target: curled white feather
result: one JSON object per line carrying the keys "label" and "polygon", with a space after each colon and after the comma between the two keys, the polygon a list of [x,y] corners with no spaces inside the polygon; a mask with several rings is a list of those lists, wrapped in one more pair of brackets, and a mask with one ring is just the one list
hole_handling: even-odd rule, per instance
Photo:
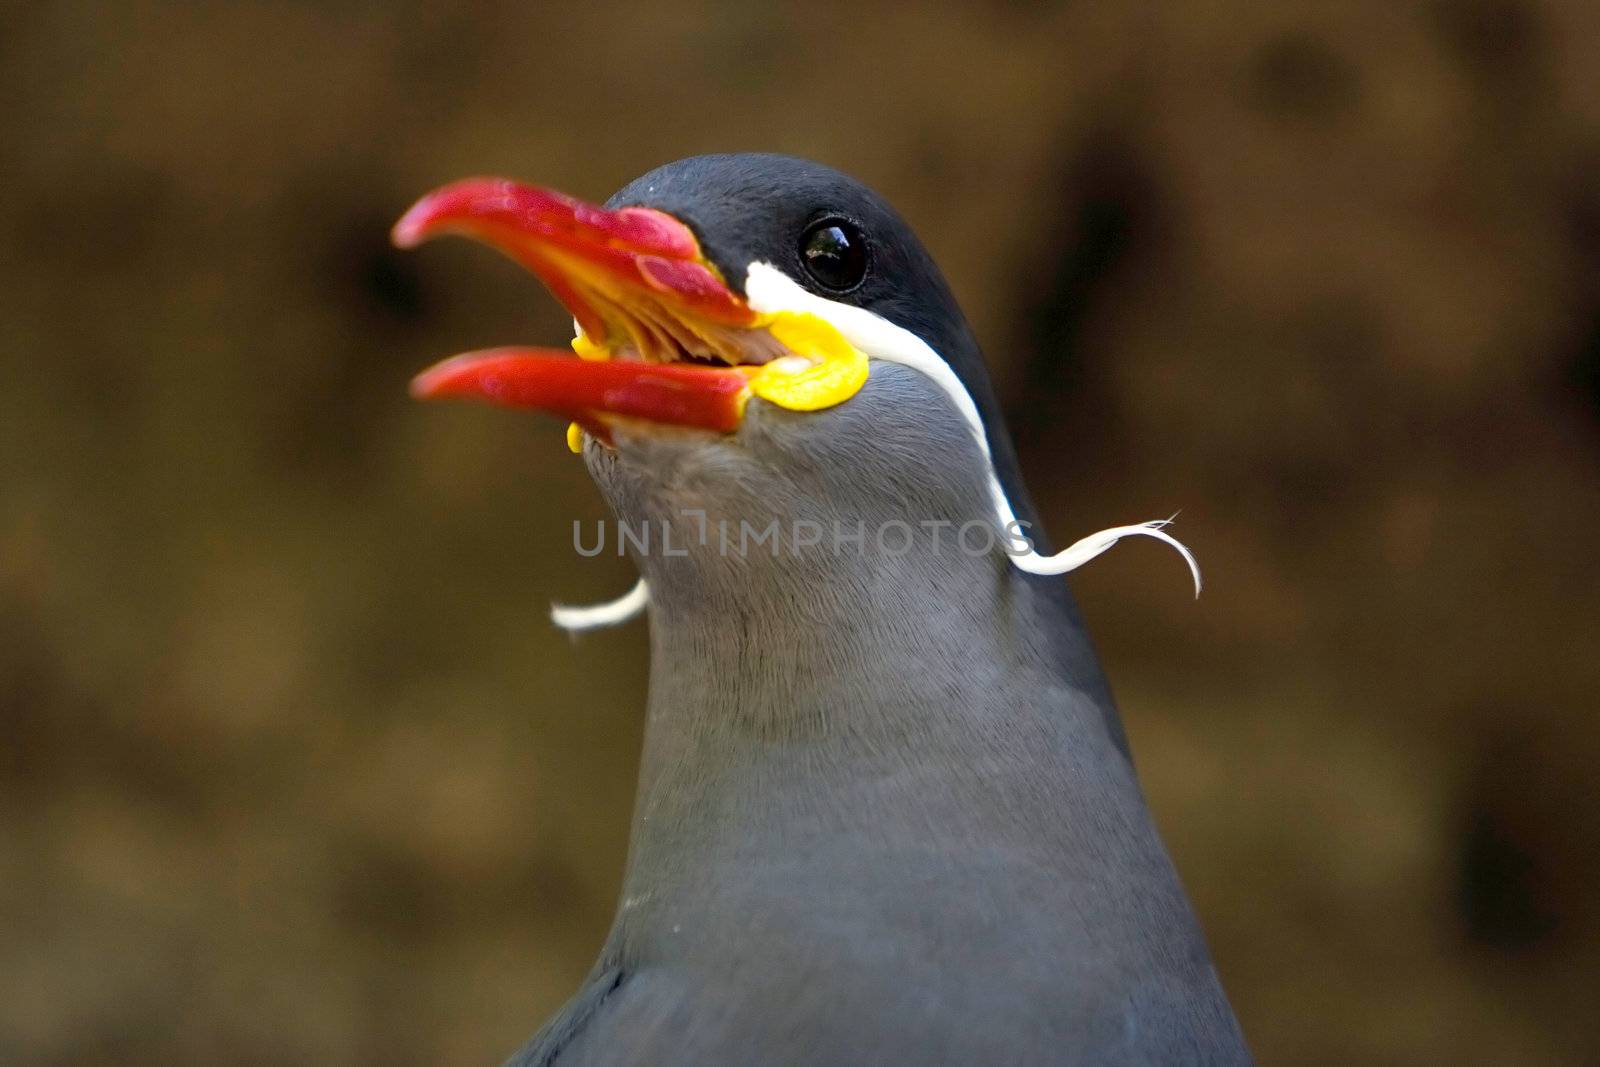
{"label": "curled white feather", "polygon": [[1108,550],[1125,536],[1147,536],[1163,542],[1178,552],[1188,567],[1192,577],[1196,599],[1200,595],[1202,584],[1201,573],[1195,556],[1185,545],[1166,532],[1164,528],[1172,523],[1172,518],[1109,528],[1084,537],[1056,554],[1046,557],[1033,552],[1012,557],[1016,566],[1027,573],[1043,575],[1059,575],[1078,568]]}
{"label": "curled white feather", "polygon": [[572,633],[614,626],[630,620],[643,612],[649,604],[649,590],[646,580],[641,577],[626,594],[612,601],[590,606],[575,606],[552,603],[550,613],[551,621],[558,627]]}

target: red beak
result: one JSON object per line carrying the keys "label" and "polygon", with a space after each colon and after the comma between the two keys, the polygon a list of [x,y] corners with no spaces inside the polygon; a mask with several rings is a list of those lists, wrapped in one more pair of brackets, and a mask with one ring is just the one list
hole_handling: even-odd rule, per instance
{"label": "red beak", "polygon": [[416,377],[411,390],[417,397],[468,396],[499,404],[548,410],[579,422],[605,440],[607,423],[618,417],[727,432],[737,429],[750,393],[745,370],[678,361],[689,355],[733,364],[762,362],[772,354],[770,338],[758,328],[759,318],[702,255],[695,235],[684,223],[660,211],[634,207],[611,211],[554,192],[501,179],[481,178],[457,182],[424,196],[393,228],[394,244],[407,249],[441,233],[458,233],[481,240],[511,257],[538,276],[575,317],[594,359],[543,349],[496,349],[454,357]]}

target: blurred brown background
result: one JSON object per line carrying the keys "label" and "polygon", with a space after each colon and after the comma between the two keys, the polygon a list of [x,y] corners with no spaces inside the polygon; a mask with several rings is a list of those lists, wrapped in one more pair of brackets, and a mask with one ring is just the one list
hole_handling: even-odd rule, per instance
{"label": "blurred brown background", "polygon": [[386,247],[386,226],[423,190],[468,173],[508,173],[598,199],[658,162],[703,151],[764,148],[812,156],[856,173],[900,205],[944,264],[989,350],[1034,488],[1059,539],[1175,510],[1208,575],[1197,604],[1177,561],[1156,545],[1123,546],[1073,579],[1118,690],[1149,793],[1251,1041],[1264,1063],[1600,1061],[1600,661],[1594,540],[1600,509],[1600,9],[1590,0],[772,6],[712,0],[678,7],[407,3],[15,4],[0,23],[0,1063],[489,1063],[512,1051],[575,985],[604,935],[620,874],[640,735],[645,653],[642,625],[569,643],[544,621],[547,601],[605,599],[631,582],[625,563],[576,558],[568,522],[603,512],[553,419],[407,401],[408,375],[452,350],[566,337],[566,318],[532,280],[490,253],[458,241],[402,256]]}

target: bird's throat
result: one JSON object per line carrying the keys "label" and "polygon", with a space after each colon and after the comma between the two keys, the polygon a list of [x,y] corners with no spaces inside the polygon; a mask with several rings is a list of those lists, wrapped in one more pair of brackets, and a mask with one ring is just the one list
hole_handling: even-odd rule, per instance
{"label": "bird's throat", "polygon": [[[631,553],[650,589],[651,668],[649,710],[618,943],[665,945],[674,926],[725,922],[773,904],[771,893],[839,892],[843,909],[865,916],[876,898],[914,890],[895,881],[952,870],[956,885],[1022,884],[1053,864],[1051,814],[1074,806],[1072,791],[1106,788],[1071,766],[1080,759],[1119,769],[1113,788],[1132,788],[1111,704],[1097,662],[1061,581],[1018,572],[1000,546],[961,529],[988,517],[987,469],[965,426],[913,370],[877,367],[861,395],[828,411],[805,415],[756,404],[736,436],[619,432],[616,450],[585,448],[585,459],[620,523],[656,530],[649,549]],[[850,884],[802,887],[818,871],[849,872]],[[883,850],[909,847],[919,854],[885,864]],[[675,530],[670,552],[659,535],[664,524]]]}
{"label": "bird's throat", "polygon": [[[868,914],[882,898],[919,892],[924,881],[951,877],[938,892],[965,893],[1029,883],[1065,852],[1051,845],[1050,820],[1076,803],[1069,792],[1105,788],[1074,771],[1074,759],[1124,768],[1115,788],[1133,788],[1109,725],[1110,701],[1089,648],[1063,646],[1052,583],[1018,573],[1001,559],[938,571],[889,565],[783,587],[787,612],[740,609],[723,583],[688,597],[666,568],[653,568],[649,710],[623,903],[614,935],[634,953],[681,952],[673,929],[739,924],[751,912],[848,918]],[[1060,798],[1034,793],[1062,789]]]}

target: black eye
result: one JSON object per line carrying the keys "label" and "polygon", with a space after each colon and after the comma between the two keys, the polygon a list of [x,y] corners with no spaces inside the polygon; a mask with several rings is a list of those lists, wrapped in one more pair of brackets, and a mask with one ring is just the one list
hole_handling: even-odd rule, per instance
{"label": "black eye", "polygon": [[809,274],[823,287],[838,291],[848,290],[860,283],[866,271],[867,263],[866,241],[858,228],[848,221],[837,219],[826,219],[813,224],[805,232],[800,241],[801,258]]}

